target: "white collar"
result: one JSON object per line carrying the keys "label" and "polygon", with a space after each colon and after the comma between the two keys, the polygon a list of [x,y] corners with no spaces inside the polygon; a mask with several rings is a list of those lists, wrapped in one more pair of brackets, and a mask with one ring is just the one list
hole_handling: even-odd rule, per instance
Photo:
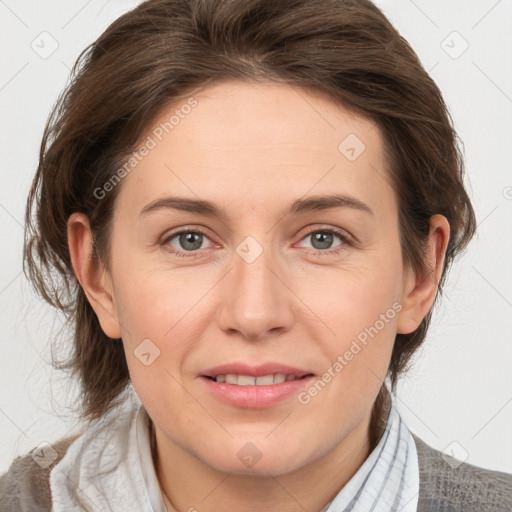
{"label": "white collar", "polygon": [[403,421],[396,407],[396,398],[390,392],[391,400],[391,405],[385,429],[377,445],[359,469],[332,501],[325,512],[416,512],[417,508],[419,492],[419,472],[418,457],[414,438]]}
{"label": "white collar", "polygon": [[52,498],[52,512],[106,511],[117,512],[166,512],[153,466],[146,463],[147,456],[151,459],[149,440],[149,425],[145,411],[135,393],[131,393],[126,403],[94,423],[78,438],[69,447],[64,457],[53,469],[50,476],[50,483]]}
{"label": "white collar", "polygon": [[[71,444],[62,460],[53,468],[50,477],[53,508],[51,512],[74,512],[108,510],[115,512],[166,512],[152,460],[149,437],[149,419],[137,396],[133,392],[126,404],[92,424],[80,437]],[[359,469],[333,500],[322,512],[388,512],[392,511],[415,512],[417,508],[419,488],[419,472],[417,452],[413,437],[396,409],[395,397],[391,394],[391,406],[385,430],[379,442]]]}

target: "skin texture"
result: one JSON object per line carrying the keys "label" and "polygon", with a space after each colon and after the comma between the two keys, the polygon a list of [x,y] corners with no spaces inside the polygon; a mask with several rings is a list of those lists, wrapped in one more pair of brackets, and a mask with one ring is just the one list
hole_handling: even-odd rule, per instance
{"label": "skin texture", "polygon": [[[91,259],[91,235],[87,218],[82,214],[71,215],[68,224],[69,244],[75,271],[108,337],[122,338],[133,385],[155,425],[158,458],[157,471],[163,489],[177,510],[217,511],[222,510],[318,510],[336,495],[369,455],[368,430],[372,406],[386,374],[396,333],[407,333],[416,329],[434,301],[449,234],[448,221],[441,215],[432,216],[427,266],[433,271],[417,276],[403,267],[399,240],[397,199],[386,175],[381,132],[373,123],[312,92],[282,84],[225,81],[194,94],[197,105],[124,177],[114,213],[109,270]],[[268,409],[247,409],[223,403],[208,393],[201,375],[208,368],[230,362],[262,363],[277,362],[305,369],[320,377],[367,327],[373,326],[395,304],[400,309],[341,371],[305,405],[293,394]],[[366,204],[373,212],[343,207],[283,216],[282,210],[298,198],[337,193],[351,196]],[[170,195],[213,201],[226,211],[223,219],[163,207],[141,215],[146,205]],[[174,255],[171,249],[187,255],[179,236],[170,236],[182,229],[207,233],[194,257]],[[352,162],[337,147],[352,133],[365,144],[365,150]],[[145,338],[158,347],[160,355],[147,367],[133,353]],[[249,235],[261,246],[262,253],[249,264],[236,250]],[[262,456],[251,468],[244,465],[236,453],[250,441]],[[317,243],[310,231],[323,233],[327,229],[338,229],[347,234],[346,242],[334,234],[330,246]],[[166,107],[141,140],[179,107]]]}

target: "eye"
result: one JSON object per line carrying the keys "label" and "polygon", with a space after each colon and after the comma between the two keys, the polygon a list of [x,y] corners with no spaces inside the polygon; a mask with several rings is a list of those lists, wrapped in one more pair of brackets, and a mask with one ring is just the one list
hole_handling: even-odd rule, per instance
{"label": "eye", "polygon": [[[184,229],[170,234],[163,239],[160,243],[169,252],[179,257],[195,257],[199,256],[201,250],[208,247],[205,243],[209,239],[205,233],[199,229],[195,228],[193,229]],[[318,228],[309,231],[301,240],[311,239],[311,248],[314,255],[322,255],[339,254],[351,244],[349,238],[344,232],[330,228],[328,229],[319,229]],[[333,244],[336,238],[341,242],[333,248]]]}
{"label": "eye", "polygon": [[205,233],[195,228],[193,229],[187,229],[172,233],[167,236],[162,240],[161,245],[165,247],[170,252],[180,257],[193,257],[197,256],[198,251],[205,248],[204,244],[206,240],[209,240]]}
{"label": "eye", "polygon": [[[344,250],[350,243],[347,235],[340,231],[333,229],[317,229],[312,230],[304,236],[302,240],[310,239],[311,247],[314,251],[315,256],[316,255],[337,254]],[[337,237],[341,242],[333,248],[333,244]]]}

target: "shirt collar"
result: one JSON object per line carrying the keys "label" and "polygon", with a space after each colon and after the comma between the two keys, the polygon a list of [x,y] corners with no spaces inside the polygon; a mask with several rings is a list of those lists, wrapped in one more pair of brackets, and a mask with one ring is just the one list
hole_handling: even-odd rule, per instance
{"label": "shirt collar", "polygon": [[413,436],[403,421],[396,406],[396,398],[389,392],[390,404],[387,422],[383,433],[377,445],[372,451],[360,468],[341,490],[330,504],[320,512],[388,512],[392,511],[409,512],[416,512],[417,508],[419,489],[419,471],[417,451]]}

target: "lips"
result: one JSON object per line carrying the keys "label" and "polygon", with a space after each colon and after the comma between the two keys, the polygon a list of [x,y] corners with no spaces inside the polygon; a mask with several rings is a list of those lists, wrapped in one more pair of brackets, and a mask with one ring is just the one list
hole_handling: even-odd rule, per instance
{"label": "lips", "polygon": [[208,392],[217,399],[234,406],[244,408],[263,408],[270,407],[291,396],[296,394],[311,381],[314,375],[311,371],[278,363],[268,363],[256,366],[252,366],[241,363],[234,363],[213,367],[204,372],[201,376]]}

